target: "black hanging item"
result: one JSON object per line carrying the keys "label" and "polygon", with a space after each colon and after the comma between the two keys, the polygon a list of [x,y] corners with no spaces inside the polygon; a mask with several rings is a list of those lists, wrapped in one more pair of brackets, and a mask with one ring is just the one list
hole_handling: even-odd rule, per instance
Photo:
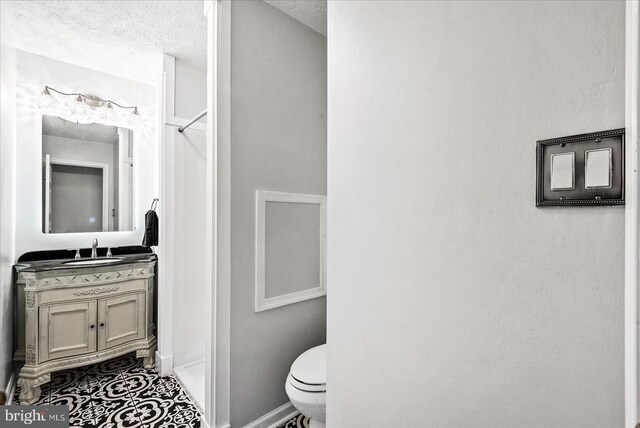
{"label": "black hanging item", "polygon": [[142,245],[149,247],[158,245],[158,222],[159,222],[157,214],[155,210],[157,206],[159,199],[155,198],[152,202],[150,210],[145,214],[145,231],[143,240]]}

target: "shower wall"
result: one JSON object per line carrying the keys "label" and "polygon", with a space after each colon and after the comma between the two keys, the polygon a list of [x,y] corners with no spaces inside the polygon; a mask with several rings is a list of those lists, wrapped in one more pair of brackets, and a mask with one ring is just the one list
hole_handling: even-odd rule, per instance
{"label": "shower wall", "polygon": [[174,86],[166,88],[173,91],[173,118],[166,118],[164,139],[166,146],[165,178],[170,198],[170,206],[165,206],[167,229],[171,235],[169,263],[173,293],[172,297],[173,317],[173,366],[177,367],[204,359],[205,341],[205,276],[206,270],[204,229],[205,220],[206,132],[201,126],[192,126],[183,133],[178,132],[174,117],[188,120],[206,108],[206,71],[192,66],[176,58],[165,62],[165,73],[175,77]]}
{"label": "shower wall", "polygon": [[174,175],[175,194],[173,199],[175,228],[173,237],[174,253],[173,302],[173,343],[174,367],[204,359],[205,343],[205,269],[206,265],[204,232],[205,216],[206,131],[187,129],[181,135],[173,125],[166,130],[166,138],[171,141],[173,162],[176,169]]}

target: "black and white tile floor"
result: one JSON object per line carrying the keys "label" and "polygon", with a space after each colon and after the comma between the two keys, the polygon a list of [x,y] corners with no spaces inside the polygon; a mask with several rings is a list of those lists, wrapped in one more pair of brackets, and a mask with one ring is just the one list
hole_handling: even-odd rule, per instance
{"label": "black and white tile floor", "polygon": [[309,428],[309,419],[301,414],[299,414],[283,423],[276,428]]}
{"label": "black and white tile floor", "polygon": [[[185,427],[200,428],[200,416],[196,407],[173,376],[163,378],[153,369],[144,369],[141,360],[131,354],[126,356],[93,365],[65,371],[52,373],[51,382],[42,386],[41,398],[36,405],[68,405],[70,409],[70,427],[99,428],[180,428]],[[19,404],[17,390],[12,404]]]}

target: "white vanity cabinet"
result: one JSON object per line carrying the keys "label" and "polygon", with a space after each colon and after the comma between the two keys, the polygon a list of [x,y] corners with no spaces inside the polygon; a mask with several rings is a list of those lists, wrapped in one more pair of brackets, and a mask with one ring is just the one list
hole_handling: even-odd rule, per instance
{"label": "white vanity cabinet", "polygon": [[26,362],[19,373],[18,384],[21,388],[20,399],[21,404],[33,404],[39,399],[41,385],[49,381],[52,372],[94,363],[135,351],[137,356],[144,358],[145,367],[153,367],[156,342],[153,319],[153,306],[155,258],[149,256],[105,266],[88,266],[68,268],[51,263],[53,268],[26,266],[17,266],[17,350],[13,359]]}

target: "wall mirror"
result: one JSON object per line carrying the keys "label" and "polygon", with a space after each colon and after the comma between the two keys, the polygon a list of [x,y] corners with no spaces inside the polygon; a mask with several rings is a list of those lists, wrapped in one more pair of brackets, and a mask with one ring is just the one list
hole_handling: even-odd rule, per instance
{"label": "wall mirror", "polygon": [[134,230],[133,221],[133,155],[134,133],[130,129],[96,123],[80,123],[66,120],[56,116],[43,115],[42,122],[42,233],[68,233],[126,231]]}

